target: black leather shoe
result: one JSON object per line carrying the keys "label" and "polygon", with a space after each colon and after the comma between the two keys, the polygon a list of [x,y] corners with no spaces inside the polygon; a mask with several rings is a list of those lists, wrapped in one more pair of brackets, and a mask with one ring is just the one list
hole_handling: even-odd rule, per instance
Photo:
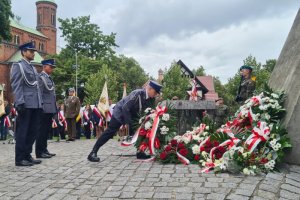
{"label": "black leather shoe", "polygon": [[143,152],[139,152],[136,154],[138,160],[139,159],[144,159],[142,160],[147,159],[151,158],[151,156],[146,154]]}
{"label": "black leather shoe", "polygon": [[30,162],[26,160],[20,160],[22,161],[15,162],[15,166],[33,166],[33,163]]}
{"label": "black leather shoe", "polygon": [[56,155],[57,154],[52,153],[51,154],[48,150],[43,153],[50,155],[52,157]]}
{"label": "black leather shoe", "polygon": [[28,161],[35,165],[35,164],[39,164],[43,161],[35,159],[34,160],[31,156],[26,160]]}
{"label": "black leather shoe", "polygon": [[88,157],[87,159],[92,162],[98,162],[101,160],[99,159],[101,158],[97,157],[97,153],[95,152],[91,152]]}
{"label": "black leather shoe", "polygon": [[47,154],[43,153],[42,154],[38,154],[37,153],[36,158],[43,158],[47,159],[53,157]]}

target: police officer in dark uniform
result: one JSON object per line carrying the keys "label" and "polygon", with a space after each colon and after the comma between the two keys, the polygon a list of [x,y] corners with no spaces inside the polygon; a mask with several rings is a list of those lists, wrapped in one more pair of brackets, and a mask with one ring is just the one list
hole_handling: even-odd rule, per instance
{"label": "police officer in dark uniform", "polygon": [[16,140],[15,153],[15,166],[31,166],[35,164],[40,164],[42,161],[33,159],[31,155],[32,151],[32,147],[37,135],[40,122],[40,117],[42,110],[42,100],[41,93],[38,82],[39,76],[34,66],[30,63],[34,58],[36,50],[33,43],[29,42],[22,45],[19,48],[23,57],[22,60],[17,63],[14,63],[11,68],[10,77],[11,84],[14,95],[15,100],[14,105],[18,113],[17,122],[16,121],[17,126],[15,136]]}
{"label": "police officer in dark uniform", "polygon": [[[132,118],[138,117],[138,113],[141,113],[145,109],[150,106],[153,102],[155,97],[159,94],[162,86],[157,83],[151,80],[148,85],[145,89],[139,89],[135,90],[116,104],[111,120],[108,127],[98,139],[91,152],[88,157],[88,160],[92,162],[99,162],[101,158],[97,157],[97,153],[100,147],[105,144],[108,140],[112,138],[122,125],[126,125],[128,131],[130,136],[134,134],[132,127]],[[146,159],[151,157],[142,152],[137,152],[137,159]]]}
{"label": "police officer in dark uniform", "polygon": [[43,60],[42,63],[43,67],[43,71],[40,74],[39,80],[40,88],[42,93],[43,105],[43,112],[41,115],[41,120],[39,132],[36,141],[36,146],[35,150],[37,159],[38,158],[51,158],[51,157],[56,155],[57,154],[50,153],[47,148],[47,141],[49,133],[52,131],[52,120],[53,116],[57,113],[56,100],[55,89],[55,85],[50,75],[51,75],[55,67],[55,63],[54,59],[49,59],[47,60]]}
{"label": "police officer in dark uniform", "polygon": [[253,96],[255,89],[256,86],[255,81],[252,80],[252,76],[251,76],[253,68],[251,66],[243,65],[245,66],[241,66],[240,70],[241,76],[241,80],[240,85],[238,89],[237,96],[235,100],[239,103],[241,104],[249,98]]}

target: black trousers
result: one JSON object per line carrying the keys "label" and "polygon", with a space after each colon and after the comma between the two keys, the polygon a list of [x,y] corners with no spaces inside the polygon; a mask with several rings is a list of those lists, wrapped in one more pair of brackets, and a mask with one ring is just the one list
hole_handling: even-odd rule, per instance
{"label": "black trousers", "polygon": [[41,116],[41,120],[39,128],[39,132],[36,139],[36,145],[35,152],[37,156],[48,151],[47,148],[47,140],[50,132],[52,132],[52,120],[53,114],[51,113],[42,113]]}
{"label": "black trousers", "polygon": [[118,131],[122,124],[116,119],[113,116],[112,118],[108,126],[108,127],[97,140],[97,141],[94,146],[93,149],[94,152],[98,152],[98,151],[102,145],[104,145],[109,139],[113,138],[113,137],[117,131]]}
{"label": "black trousers", "polygon": [[87,139],[91,139],[91,135],[90,122],[88,122],[87,125],[84,125],[84,134],[86,138]]}
{"label": "black trousers", "polygon": [[15,161],[17,162],[28,159],[31,155],[32,151],[32,147],[37,136],[40,122],[40,117],[42,110],[40,109],[32,109],[26,108],[24,112],[20,113],[19,114],[16,120],[16,128],[15,137],[16,141],[15,150]]}

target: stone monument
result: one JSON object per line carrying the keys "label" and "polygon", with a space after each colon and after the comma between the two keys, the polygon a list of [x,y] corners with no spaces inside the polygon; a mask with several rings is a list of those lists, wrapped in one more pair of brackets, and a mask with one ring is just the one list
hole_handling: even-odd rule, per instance
{"label": "stone monument", "polygon": [[284,121],[284,125],[285,125],[288,131],[293,147],[291,152],[287,154],[286,161],[293,164],[300,164],[300,103],[300,8],[284,45],[281,52],[275,67],[271,75],[269,83],[270,87],[276,90],[282,90],[286,93],[287,97],[285,104],[285,107],[287,111]]}

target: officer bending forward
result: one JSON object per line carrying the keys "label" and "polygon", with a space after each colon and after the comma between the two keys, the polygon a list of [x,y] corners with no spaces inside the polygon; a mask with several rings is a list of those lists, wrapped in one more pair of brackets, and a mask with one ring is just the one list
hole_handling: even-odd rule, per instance
{"label": "officer bending forward", "polygon": [[[145,89],[139,89],[135,90],[128,95],[117,103],[114,109],[114,112],[108,127],[98,139],[87,159],[92,162],[99,162],[101,158],[97,157],[97,153],[100,147],[105,144],[108,140],[112,138],[122,125],[129,126],[129,134],[133,136],[132,123],[132,118],[138,117],[138,113],[141,113],[145,109],[150,106],[151,102],[153,102],[154,98],[159,94],[162,86],[157,83],[151,80]],[[137,159],[146,159],[151,157],[142,152],[137,152]]]}

